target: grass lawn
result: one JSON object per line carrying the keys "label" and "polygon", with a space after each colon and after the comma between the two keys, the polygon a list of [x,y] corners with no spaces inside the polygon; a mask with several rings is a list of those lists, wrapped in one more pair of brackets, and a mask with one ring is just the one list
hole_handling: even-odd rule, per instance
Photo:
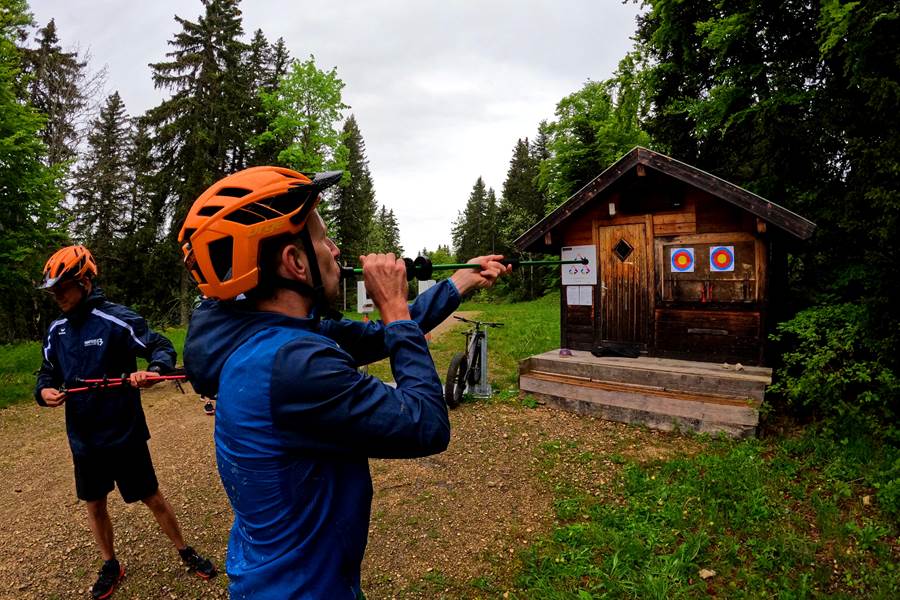
{"label": "grass lawn", "polygon": [[37,342],[27,342],[25,343],[0,345],[0,408],[4,408],[12,404],[31,399],[35,384],[35,374],[41,364],[41,344]]}
{"label": "grass lawn", "polygon": [[[900,598],[900,573],[897,523],[875,499],[880,468],[890,468],[890,458],[883,453],[872,465],[870,449],[848,447],[807,434],[790,439],[736,442],[710,440],[700,454],[644,463],[623,460],[614,488],[571,485],[568,475],[580,468],[578,463],[610,457],[584,457],[576,446],[548,442],[539,451],[553,474],[550,482],[556,491],[556,526],[553,532],[520,555],[521,567],[510,598],[698,598],[712,596],[731,598]],[[900,466],[900,457],[894,452],[894,479]]]}

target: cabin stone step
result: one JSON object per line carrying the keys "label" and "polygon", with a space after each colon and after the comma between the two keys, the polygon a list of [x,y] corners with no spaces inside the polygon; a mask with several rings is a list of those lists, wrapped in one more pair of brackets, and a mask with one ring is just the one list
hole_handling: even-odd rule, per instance
{"label": "cabin stone step", "polygon": [[566,410],[621,422],[646,425],[655,429],[692,431],[700,433],[721,433],[734,437],[747,437],[755,435],[759,417],[759,402],[750,398],[742,398],[729,395],[676,392],[653,386],[595,381],[576,377],[537,372],[520,373],[519,386],[521,393],[527,393],[546,403]]}
{"label": "cabin stone step", "polygon": [[535,372],[558,374],[598,382],[628,384],[675,392],[706,394],[737,397],[742,399],[751,398],[759,403],[763,401],[766,388],[771,382],[771,369],[749,366],[739,368],[735,365],[728,365],[646,357],[635,358],[595,357],[587,352],[573,351],[572,357],[560,357],[557,350],[525,359],[520,364],[520,375]]}

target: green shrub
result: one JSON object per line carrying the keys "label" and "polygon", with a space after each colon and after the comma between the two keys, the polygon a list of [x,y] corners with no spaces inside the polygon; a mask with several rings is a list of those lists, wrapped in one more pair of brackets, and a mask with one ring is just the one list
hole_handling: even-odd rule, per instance
{"label": "green shrub", "polygon": [[772,337],[777,342],[784,342],[790,349],[783,354],[783,365],[777,372],[776,382],[770,389],[781,395],[793,405],[824,419],[826,427],[838,436],[872,435],[893,443],[900,442],[897,399],[900,394],[900,379],[891,361],[895,359],[891,350],[892,333],[881,330],[884,326],[865,305],[844,303],[814,306],[799,313],[791,320],[780,324]]}

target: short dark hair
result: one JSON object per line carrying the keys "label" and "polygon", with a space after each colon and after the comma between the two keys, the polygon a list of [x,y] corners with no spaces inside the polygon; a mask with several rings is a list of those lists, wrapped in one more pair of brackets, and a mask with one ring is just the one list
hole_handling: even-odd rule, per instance
{"label": "short dark hair", "polygon": [[256,302],[271,299],[280,287],[277,274],[281,259],[281,255],[284,248],[289,245],[295,245],[300,251],[304,251],[299,232],[298,234],[284,234],[267,239],[261,242],[259,247],[258,262],[259,276],[257,286],[245,293],[246,297],[250,300]]}

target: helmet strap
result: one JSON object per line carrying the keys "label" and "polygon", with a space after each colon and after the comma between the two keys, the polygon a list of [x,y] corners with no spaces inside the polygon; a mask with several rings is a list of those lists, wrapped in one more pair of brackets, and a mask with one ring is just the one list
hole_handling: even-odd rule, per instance
{"label": "helmet strap", "polygon": [[278,275],[275,279],[275,285],[279,288],[290,290],[304,296],[312,296],[315,294],[315,290],[307,284],[301,281],[285,278]]}
{"label": "helmet strap", "polygon": [[330,307],[325,294],[324,284],[322,279],[317,256],[308,228],[305,227],[300,233],[300,238],[304,246],[308,261],[313,287],[314,311],[314,318],[317,320],[321,318],[333,318],[336,312]]}
{"label": "helmet strap", "polygon": [[275,284],[282,288],[291,290],[313,299],[313,315],[316,320],[323,318],[332,318],[334,313],[328,305],[317,257],[309,231],[305,228],[298,233],[307,257],[312,285],[299,281],[278,276]]}
{"label": "helmet strap", "polygon": [[81,298],[79,304],[85,301],[89,295],[89,293],[85,279],[87,279],[83,277],[76,280],[76,284],[81,291]]}

